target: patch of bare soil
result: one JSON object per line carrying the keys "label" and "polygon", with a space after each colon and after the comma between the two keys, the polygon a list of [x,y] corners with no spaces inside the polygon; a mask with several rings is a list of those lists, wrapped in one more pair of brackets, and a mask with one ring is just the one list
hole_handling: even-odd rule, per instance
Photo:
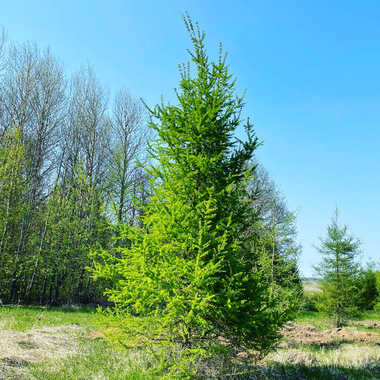
{"label": "patch of bare soil", "polygon": [[36,363],[54,359],[63,358],[76,353],[78,349],[78,344],[76,340],[76,334],[78,327],[74,325],[72,326],[64,326],[53,328],[45,328],[38,330],[33,330],[26,332],[19,332],[11,330],[6,330],[0,329],[0,379],[4,376],[2,372],[6,373],[9,370],[21,379],[26,373],[25,366],[30,363]]}
{"label": "patch of bare soil", "polygon": [[320,331],[315,327],[293,323],[290,323],[285,326],[283,330],[283,334],[286,340],[309,344],[313,343],[323,345],[329,345],[336,341],[351,342],[349,341],[360,342],[366,344],[375,344],[380,345],[380,331],[376,322],[372,321],[362,321],[361,324],[368,328],[373,328],[374,332],[366,332],[350,330],[342,328],[335,328],[330,330]]}
{"label": "patch of bare soil", "polygon": [[100,329],[92,331],[89,336],[90,339],[98,339],[102,338],[103,339],[107,339],[107,335],[110,333],[114,332],[118,332],[116,328],[102,328],[104,329]]}

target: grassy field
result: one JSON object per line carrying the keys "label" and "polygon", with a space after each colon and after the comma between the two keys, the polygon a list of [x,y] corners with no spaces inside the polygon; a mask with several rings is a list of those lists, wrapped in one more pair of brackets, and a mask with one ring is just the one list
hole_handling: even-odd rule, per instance
{"label": "grassy field", "polygon": [[304,280],[303,285],[304,292],[309,294],[316,293],[320,293],[321,291],[320,287],[320,283],[316,281],[305,281]]}
{"label": "grassy field", "polygon": [[[94,309],[74,307],[53,308],[4,306],[0,308],[0,379],[84,379],[148,379],[144,371],[153,363],[143,352],[125,352],[105,342],[96,327],[96,313]],[[359,321],[354,322],[343,329],[333,329],[323,314],[314,312],[303,312],[296,322],[287,325],[284,329],[284,338],[277,349],[258,363],[237,363],[227,368],[221,363],[214,363],[214,367],[208,370],[209,378],[220,379],[366,379],[380,379],[380,314],[368,313]]]}

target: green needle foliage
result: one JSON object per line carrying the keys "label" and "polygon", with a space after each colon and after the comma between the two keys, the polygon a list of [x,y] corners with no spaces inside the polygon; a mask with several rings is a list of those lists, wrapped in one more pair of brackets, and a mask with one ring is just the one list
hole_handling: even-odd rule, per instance
{"label": "green needle foliage", "polygon": [[[196,363],[218,352],[232,353],[238,350],[251,349],[264,354],[278,338],[278,330],[294,311],[295,305],[289,292],[285,296],[277,288],[268,286],[267,271],[263,254],[265,249],[258,234],[245,234],[249,227],[260,221],[249,204],[248,183],[251,173],[245,169],[258,144],[250,123],[246,123],[247,141],[242,143],[234,138],[234,132],[241,123],[240,116],[244,100],[234,95],[234,81],[228,71],[224,55],[221,49],[218,62],[209,62],[204,43],[205,34],[192,24],[190,17],[183,17],[194,47],[194,52],[189,52],[197,70],[194,79],[190,74],[190,63],[181,67],[181,80],[177,92],[178,106],[160,104],[152,112],[150,125],[157,133],[157,138],[150,148],[153,165],[146,169],[150,175],[152,192],[147,203],[142,206],[144,214],[138,226],[125,225],[120,238],[131,243],[112,252],[102,251],[94,253],[96,276],[113,281],[114,287],[108,290],[109,299],[115,303],[115,309],[104,312],[105,320],[118,328],[111,330],[111,337],[130,347],[148,346],[155,355],[157,364],[154,370],[172,377],[186,378],[200,371]],[[252,244],[244,244],[243,236],[249,236]]]}
{"label": "green needle foliage", "polygon": [[348,234],[347,230],[347,226],[339,226],[338,221],[339,211],[336,209],[332,218],[331,223],[327,228],[327,236],[324,238],[320,238],[320,245],[315,248],[323,255],[321,262],[313,268],[319,276],[323,279],[321,285],[322,294],[318,303],[318,307],[332,316],[337,327],[341,327],[348,323],[349,319],[358,315],[360,311],[360,302],[362,295],[361,291],[358,287],[361,270],[360,263],[356,260],[361,251],[360,250],[361,241],[353,236]]}

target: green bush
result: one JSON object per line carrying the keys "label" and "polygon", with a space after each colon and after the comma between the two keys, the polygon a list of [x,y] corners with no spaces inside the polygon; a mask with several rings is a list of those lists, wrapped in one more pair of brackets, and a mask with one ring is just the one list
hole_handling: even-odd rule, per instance
{"label": "green bush", "polygon": [[357,283],[357,287],[360,293],[360,296],[358,300],[358,307],[362,310],[372,310],[378,301],[379,297],[379,291],[377,281],[378,272],[375,271],[374,265],[368,264],[366,269],[362,271],[361,275],[358,278]]}

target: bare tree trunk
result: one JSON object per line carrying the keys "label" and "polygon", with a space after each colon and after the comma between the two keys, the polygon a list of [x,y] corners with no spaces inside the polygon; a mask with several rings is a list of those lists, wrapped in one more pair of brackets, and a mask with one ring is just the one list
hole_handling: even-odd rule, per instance
{"label": "bare tree trunk", "polygon": [[140,166],[138,161],[143,162],[147,160],[147,155],[146,148],[149,135],[149,130],[146,123],[147,117],[145,108],[140,100],[133,98],[128,91],[124,90],[116,93],[113,109],[113,120],[112,124],[114,139],[114,144],[111,165],[110,182],[112,190],[115,210],[118,224],[122,224],[127,222],[132,223],[136,214],[133,198],[137,193],[138,187],[144,183],[144,175],[140,170]]}
{"label": "bare tree trunk", "polygon": [[36,272],[39,262],[42,251],[43,245],[46,237],[47,227],[48,225],[49,213],[46,218],[45,226],[42,238],[41,239],[39,250],[36,260],[32,275],[27,289],[26,297],[26,301],[28,304],[30,296],[34,283]]}

